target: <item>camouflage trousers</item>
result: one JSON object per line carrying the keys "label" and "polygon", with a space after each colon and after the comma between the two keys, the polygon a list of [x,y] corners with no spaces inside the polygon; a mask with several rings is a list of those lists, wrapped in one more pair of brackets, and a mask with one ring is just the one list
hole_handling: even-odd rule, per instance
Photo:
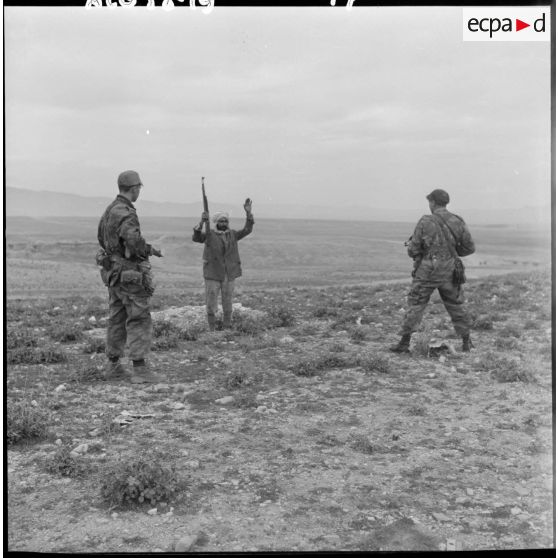
{"label": "camouflage trousers", "polygon": [[145,358],[150,349],[152,337],[152,321],[150,311],[150,296],[141,288],[133,287],[129,290],[119,283],[109,288],[109,315],[106,342],[106,354],[109,358],[114,357],[123,357],[127,341],[129,350],[129,359],[138,360]]}
{"label": "camouflage trousers", "polygon": [[408,306],[400,333],[402,335],[411,334],[417,330],[422,320],[427,305],[434,290],[437,289],[444,305],[451,318],[456,333],[461,337],[469,333],[471,325],[470,317],[465,307],[463,290],[461,285],[454,285],[452,281],[453,261],[439,269],[433,269],[430,263],[422,263],[413,281],[408,296]]}
{"label": "camouflage trousers", "polygon": [[228,280],[226,277],[224,281],[205,279],[206,299],[206,304],[207,314],[209,318],[214,318],[217,312],[219,295],[220,293],[223,311],[223,316],[224,322],[230,322],[232,314],[232,308],[235,280]]}

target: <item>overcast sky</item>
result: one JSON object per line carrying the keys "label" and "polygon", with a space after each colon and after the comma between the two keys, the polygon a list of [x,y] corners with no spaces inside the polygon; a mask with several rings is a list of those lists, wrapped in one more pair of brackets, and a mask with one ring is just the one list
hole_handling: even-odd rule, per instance
{"label": "overcast sky", "polygon": [[449,190],[453,209],[502,206],[511,208],[550,203],[550,42],[462,42],[462,7],[330,7],[326,1],[323,8],[224,8],[217,4],[210,14],[184,7],[171,10],[139,8],[5,8],[5,137],[7,186],[111,197],[116,193],[116,176],[125,168],[139,171],[145,186],[141,196],[149,200],[191,202],[199,200],[200,176],[205,176],[210,199],[241,204],[247,195],[257,203],[286,203],[332,205],[354,203],[379,207],[423,208],[425,194],[437,186]]}

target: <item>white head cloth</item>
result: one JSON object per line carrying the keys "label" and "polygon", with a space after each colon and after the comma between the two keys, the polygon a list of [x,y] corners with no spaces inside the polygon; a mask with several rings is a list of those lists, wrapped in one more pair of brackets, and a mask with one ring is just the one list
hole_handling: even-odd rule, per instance
{"label": "white head cloth", "polygon": [[229,213],[224,211],[218,211],[213,215],[212,220],[215,224],[219,219],[224,218],[229,219]]}

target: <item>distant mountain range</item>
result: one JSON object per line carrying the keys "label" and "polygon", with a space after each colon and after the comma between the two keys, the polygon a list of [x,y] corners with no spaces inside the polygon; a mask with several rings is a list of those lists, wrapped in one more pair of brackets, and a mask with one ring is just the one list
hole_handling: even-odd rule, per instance
{"label": "distant mountain range", "polygon": [[[92,197],[42,190],[38,191],[20,188],[5,187],[5,213],[7,217],[23,216],[40,218],[45,217],[99,217],[113,198]],[[396,208],[382,208],[361,206],[308,206],[280,204],[259,204],[254,201],[254,214],[261,218],[282,219],[355,220],[380,221],[415,222],[423,214],[427,212],[427,208],[422,207],[411,210]],[[550,224],[551,212],[549,207],[526,207],[509,209],[502,208],[465,210],[454,209],[472,224],[536,224],[541,225]],[[201,200],[191,203],[156,202],[140,198],[136,204],[140,217],[199,217],[202,211]],[[213,202],[209,208],[229,211],[236,217],[243,215],[243,207]]]}

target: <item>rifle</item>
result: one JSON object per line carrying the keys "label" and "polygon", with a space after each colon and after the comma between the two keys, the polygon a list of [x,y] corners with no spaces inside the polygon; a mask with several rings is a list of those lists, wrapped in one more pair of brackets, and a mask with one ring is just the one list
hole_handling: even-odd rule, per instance
{"label": "rifle", "polygon": [[207,219],[205,222],[205,229],[206,235],[208,235],[210,230],[209,219],[209,213],[207,196],[206,196],[204,184],[204,177],[202,177],[202,187],[203,205],[203,209],[204,211],[207,215]]}

